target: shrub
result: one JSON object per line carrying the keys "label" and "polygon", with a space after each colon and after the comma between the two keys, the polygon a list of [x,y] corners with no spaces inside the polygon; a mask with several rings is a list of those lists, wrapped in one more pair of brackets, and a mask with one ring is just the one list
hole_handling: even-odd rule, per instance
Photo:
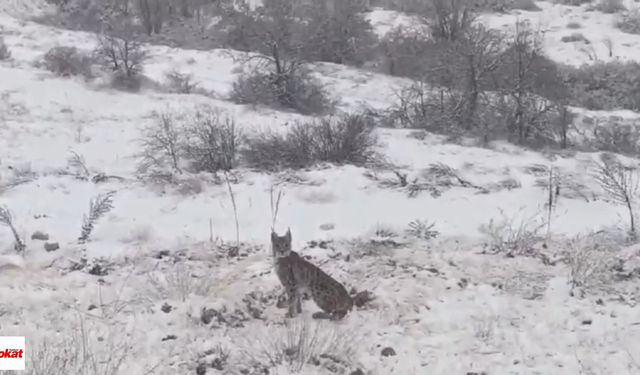
{"label": "shrub", "polygon": [[235,120],[230,116],[222,114],[221,111],[213,109],[205,109],[196,112],[193,118],[189,119],[190,123],[184,127],[184,137],[183,151],[186,157],[190,160],[195,171],[217,172],[221,170],[226,171],[230,170],[235,167],[237,160],[238,147],[241,140],[240,133],[236,127]]}
{"label": "shrub", "polygon": [[429,8],[429,4],[423,0],[375,0],[370,2],[372,6],[378,6],[382,7],[386,9],[394,10],[409,14],[423,14],[427,12]]}
{"label": "shrub", "polygon": [[507,217],[504,212],[500,209],[501,220],[497,222],[492,218],[488,224],[484,224],[479,227],[479,231],[486,236],[487,241],[485,247],[491,252],[505,254],[509,256],[524,255],[535,255],[536,251],[536,245],[541,242],[543,238],[542,231],[546,224],[542,218],[537,215],[529,216],[524,216],[522,210],[518,214],[513,217]]}
{"label": "shrub", "polygon": [[11,54],[2,36],[0,36],[0,61],[4,60],[8,60],[11,56]]}
{"label": "shrub", "polygon": [[576,32],[569,35],[566,35],[561,38],[561,41],[565,43],[578,42],[583,42],[587,44],[591,43],[590,42],[582,33]]}
{"label": "shrub", "polygon": [[564,73],[566,77],[565,82],[568,87],[570,94],[569,104],[593,110],[608,110],[619,109],[640,110],[640,63],[612,61],[613,62],[598,62],[594,64],[584,65],[578,68],[572,67],[564,67]]}
{"label": "shrub", "polygon": [[192,74],[187,74],[174,70],[173,70],[165,74],[169,87],[169,91],[173,93],[184,94],[189,94],[194,93],[198,89],[199,83],[194,81]]}
{"label": "shrub", "polygon": [[622,31],[631,34],[640,34],[640,9],[634,9],[621,15],[617,21],[616,26]]}
{"label": "shrub", "polygon": [[593,130],[591,139],[588,140],[587,145],[596,150],[612,152],[629,155],[636,155],[640,154],[640,127],[634,123],[622,123],[614,120],[595,124]]}
{"label": "shrub", "polygon": [[332,104],[321,84],[306,71],[301,69],[288,73],[280,74],[257,71],[239,76],[233,84],[231,99],[237,103],[246,104],[261,104],[269,107],[291,109],[303,114],[320,114],[330,110]]}
{"label": "shrub", "polygon": [[605,232],[601,231],[577,236],[569,240],[566,253],[566,259],[569,266],[569,282],[573,288],[596,288],[600,287],[613,277],[612,270],[616,265],[616,253],[619,252],[620,247],[612,237]]}
{"label": "shrub", "polygon": [[92,61],[91,57],[78,51],[76,47],[58,46],[50,49],[44,56],[44,67],[48,70],[59,76],[75,76],[80,75],[86,77],[90,77],[92,73],[91,69]]}
{"label": "shrub", "polygon": [[375,160],[376,155],[375,148],[377,144],[377,138],[374,132],[374,128],[366,115],[352,114],[337,118],[325,118],[309,123],[297,123],[284,134],[270,133],[255,134],[247,139],[247,146],[243,151],[244,160],[251,166],[260,169],[275,170],[283,168],[300,168],[307,167],[319,162],[329,162],[337,164],[350,164],[361,165]]}
{"label": "shrub", "polygon": [[[235,49],[262,53],[275,59],[309,61],[324,61],[342,64],[360,65],[370,60],[377,38],[370,23],[362,14],[364,10],[363,2],[356,0],[346,0],[334,2],[295,2],[279,0],[265,0],[258,9],[251,10],[245,1],[240,0],[238,9],[229,10],[223,16],[218,26],[224,33],[224,41],[227,46]],[[275,44],[278,56],[273,56]]]}
{"label": "shrub", "polygon": [[142,150],[139,157],[138,173],[145,173],[152,169],[156,169],[151,172],[159,172],[168,168],[176,172],[181,172],[181,167],[182,147],[183,142],[182,133],[175,125],[175,117],[167,113],[157,115],[156,121],[151,125],[143,129],[140,143]]}
{"label": "shrub", "polygon": [[622,0],[600,0],[593,8],[604,13],[616,13],[620,11],[626,10],[625,6],[623,5]]}
{"label": "shrub", "polygon": [[433,71],[432,66],[439,63],[444,47],[442,44],[436,43],[429,38],[427,30],[417,29],[406,29],[401,26],[393,29],[385,35],[378,45],[377,49],[382,61],[382,72],[386,74],[415,78],[421,78],[425,76],[427,72]]}
{"label": "shrub", "polygon": [[554,2],[559,4],[575,6],[579,6],[585,4],[589,4],[593,2],[593,0],[554,0]]}
{"label": "shrub", "polygon": [[629,233],[632,239],[636,240],[636,206],[638,197],[637,193],[639,185],[639,176],[637,166],[627,166],[623,164],[616,158],[610,158],[602,157],[602,163],[597,164],[597,169],[595,173],[595,177],[604,191],[608,200],[614,203],[626,207],[629,217]]}
{"label": "shrub", "polygon": [[355,343],[362,338],[357,331],[341,328],[334,324],[327,324],[327,322],[307,319],[289,319],[281,326],[258,329],[254,328],[245,329],[235,340],[238,350],[238,365],[239,373],[248,374],[261,374],[282,373],[293,374],[326,373],[345,374],[352,373],[364,373],[360,370],[353,371],[356,356]]}
{"label": "shrub", "polygon": [[333,7],[326,6],[325,2],[317,2],[310,14],[304,28],[308,36],[304,37],[303,59],[313,61],[321,61],[359,66],[371,59],[377,39],[371,24],[362,14],[362,2],[357,0],[341,0],[333,3]]}
{"label": "shrub", "polygon": [[510,8],[513,9],[529,11],[539,11],[541,10],[536,4],[534,0],[513,0],[511,3]]}

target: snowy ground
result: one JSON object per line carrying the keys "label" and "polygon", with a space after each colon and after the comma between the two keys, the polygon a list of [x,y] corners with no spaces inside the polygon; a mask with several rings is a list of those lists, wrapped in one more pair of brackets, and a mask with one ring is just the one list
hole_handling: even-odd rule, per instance
{"label": "snowy ground", "polygon": [[[349,366],[323,357],[318,364],[306,364],[300,373],[319,374],[360,369],[369,374],[640,374],[640,319],[635,308],[640,284],[632,279],[594,288],[583,298],[571,295],[567,264],[545,265],[538,259],[481,254],[487,237],[479,228],[493,220],[535,224],[545,218],[547,167],[555,168],[562,181],[562,190],[552,217],[553,238],[569,237],[606,227],[624,227],[625,210],[606,201],[590,173],[598,154],[546,155],[499,143],[487,148],[445,143],[441,138],[402,130],[380,129],[381,152],[411,179],[427,180],[426,167],[443,162],[479,188],[451,187],[435,198],[425,192],[411,199],[402,188],[384,185],[396,179],[393,173],[346,166],[319,168],[290,175],[266,175],[240,169],[233,185],[240,230],[237,235],[229,189],[204,175],[188,178],[179,186],[153,186],[135,179],[135,160],[141,128],[153,120],[154,111],[185,111],[206,103],[232,113],[246,132],[267,127],[279,129],[302,116],[235,105],[225,99],[237,70],[231,58],[222,51],[201,52],[149,46],[151,58],[145,73],[159,83],[171,68],[191,73],[213,97],[176,95],[149,90],[130,95],[76,79],[61,79],[33,65],[53,45],[71,45],[89,50],[94,44],[93,35],[52,29],[16,17],[17,3],[7,1],[0,23],[13,59],[0,65],[0,184],[25,178],[29,181],[0,192],[0,204],[10,207],[19,233],[28,241],[25,258],[13,256],[13,235],[7,230],[0,231],[0,335],[27,335],[29,355],[53,374],[194,374],[199,363],[207,363],[207,373],[231,374],[254,359],[265,365],[278,361],[276,353],[300,329],[309,329],[317,344],[307,343],[313,355],[329,350],[349,358]],[[272,186],[284,192],[276,227],[280,232],[291,226],[295,248],[350,288],[371,291],[376,299],[338,323],[312,321],[313,302],[306,302],[305,317],[284,325],[284,311],[274,307],[280,288],[271,268],[268,240],[271,217],[269,198]],[[613,27],[611,15],[541,2],[542,11],[485,16],[490,25],[511,27],[517,17],[530,19],[546,29],[545,47],[552,59],[575,64],[590,61],[577,45],[559,42],[569,21],[578,20],[601,60],[606,59],[597,38],[611,37],[616,59],[635,59],[640,37],[621,33]],[[382,109],[406,80],[320,63],[315,72],[346,111],[363,104]],[[77,245],[82,217],[92,196],[115,189],[114,208],[96,227],[89,243]],[[104,173],[124,178],[101,184],[76,179],[67,162],[71,150],[83,156],[91,174]],[[427,242],[404,233],[415,219],[434,221],[441,237]],[[380,29],[403,21],[390,12],[376,11],[370,17]],[[29,239],[34,231],[46,232],[62,248],[46,253],[41,241]],[[55,354],[89,366],[71,371],[54,358]],[[547,250],[552,258],[566,249],[564,241],[551,240]],[[296,363],[271,369],[281,375],[296,371]],[[227,255],[238,234],[243,243],[237,255]],[[393,347],[396,356],[380,356],[384,347]],[[612,112],[588,112],[589,116],[607,118]],[[74,353],[86,340],[89,354]],[[624,255],[637,258],[636,248],[629,248]],[[216,310],[212,323],[202,316]]]}

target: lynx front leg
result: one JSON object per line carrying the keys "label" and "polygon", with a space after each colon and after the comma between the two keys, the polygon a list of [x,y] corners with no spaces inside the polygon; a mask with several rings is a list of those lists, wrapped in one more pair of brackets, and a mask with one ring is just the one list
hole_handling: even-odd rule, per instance
{"label": "lynx front leg", "polygon": [[299,293],[296,293],[296,310],[298,314],[302,313],[301,302],[301,297]]}
{"label": "lynx front leg", "polygon": [[292,287],[293,288],[287,288],[288,306],[288,311],[286,315],[287,319],[295,316],[297,312],[295,311],[300,312],[300,301],[296,289]]}

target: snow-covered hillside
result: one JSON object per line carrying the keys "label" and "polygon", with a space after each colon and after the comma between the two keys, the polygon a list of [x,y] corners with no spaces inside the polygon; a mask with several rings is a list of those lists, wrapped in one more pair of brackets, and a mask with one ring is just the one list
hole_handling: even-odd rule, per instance
{"label": "snow-covered hillside", "polygon": [[[443,137],[400,129],[379,128],[380,152],[409,181],[430,181],[437,166],[448,165],[468,184],[442,184],[439,196],[425,191],[412,198],[391,170],[329,165],[295,172],[268,174],[244,169],[234,170],[232,183],[221,183],[208,174],[182,175],[176,185],[153,184],[137,179],[136,162],[142,129],[160,112],[186,113],[202,105],[214,106],[233,115],[243,132],[286,127],[306,116],[234,104],[226,99],[238,70],[228,50],[198,51],[146,45],[150,58],[144,74],[159,83],[172,68],[192,74],[211,95],[178,95],[147,88],[138,93],[125,93],[77,78],[59,78],[36,65],[53,45],[70,45],[89,51],[95,47],[93,34],[50,28],[26,19],[38,6],[16,1],[0,0],[0,29],[13,58],[0,63],[0,205],[10,208],[18,234],[27,242],[24,255],[15,255],[12,231],[0,226],[0,335],[27,336],[27,365],[32,374],[231,374],[256,361],[269,368],[269,374],[640,374],[640,318],[636,306],[640,282],[630,269],[639,255],[637,247],[571,264],[556,261],[563,253],[578,254],[588,245],[566,239],[607,228],[625,228],[626,208],[608,201],[591,173],[600,153],[571,152],[564,155],[536,152],[498,141],[487,148],[446,141]],[[272,270],[269,235],[272,222],[271,191],[283,191],[275,230],[292,229],[294,248],[351,289],[368,291],[376,298],[337,323],[310,319],[317,306],[307,300],[302,317],[286,322],[275,301],[283,290]],[[483,15],[483,21],[494,27],[512,28],[516,18],[527,18],[545,30],[545,51],[556,61],[577,65],[589,61],[589,54],[575,43],[562,43],[559,38],[572,32],[565,25],[578,20],[598,59],[609,60],[604,38],[614,41],[613,59],[639,60],[640,37],[615,30],[611,15],[539,1],[541,11]],[[361,107],[384,109],[407,80],[331,64],[316,64],[314,72],[346,113]],[[528,230],[548,239],[540,250],[546,259],[489,254],[496,236],[516,237]],[[83,216],[87,214],[91,197],[114,190],[113,209],[97,223],[89,242],[78,245]],[[591,276],[597,283],[584,296],[570,286],[571,270],[585,272],[615,258],[622,264],[618,274]],[[100,173],[120,177],[100,183],[78,178],[68,159],[74,153],[83,156],[89,177]],[[381,33],[409,18],[389,11],[375,10],[369,17]],[[551,216],[546,215],[548,168],[561,178],[561,190]],[[281,353],[301,335],[306,349],[290,365]],[[415,221],[434,223],[439,237],[427,240],[409,226]],[[638,116],[630,111],[590,112],[573,109],[590,117]],[[44,243],[58,243],[60,249],[45,252]],[[48,235],[46,242],[31,237],[38,231]],[[302,365],[299,359],[327,353]],[[346,355],[350,363],[335,360]]]}

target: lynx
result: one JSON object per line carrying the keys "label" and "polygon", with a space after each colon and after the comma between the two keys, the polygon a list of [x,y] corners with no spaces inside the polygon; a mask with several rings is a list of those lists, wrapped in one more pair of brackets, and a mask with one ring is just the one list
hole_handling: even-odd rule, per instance
{"label": "lynx", "polygon": [[288,300],[288,308],[287,317],[292,317],[302,312],[301,303],[301,295],[306,292],[310,294],[315,303],[333,320],[341,319],[353,308],[353,301],[343,285],[324,272],[316,266],[302,258],[299,254],[292,250],[291,241],[291,232],[289,228],[284,236],[279,236],[272,230],[271,237],[272,250],[275,260],[275,271],[286,292]]}

